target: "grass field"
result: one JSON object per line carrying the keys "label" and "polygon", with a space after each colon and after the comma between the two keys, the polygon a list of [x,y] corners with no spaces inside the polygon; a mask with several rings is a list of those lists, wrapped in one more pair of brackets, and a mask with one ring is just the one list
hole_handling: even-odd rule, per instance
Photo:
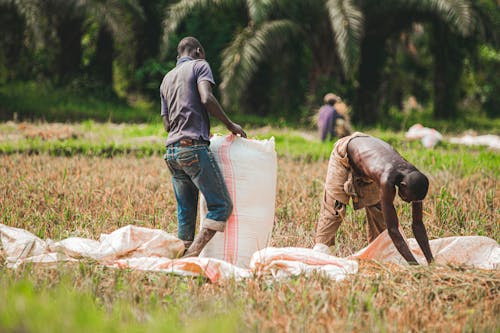
{"label": "grass field", "polygon": [[[55,269],[27,265],[15,271],[6,268],[2,260],[0,270],[0,331],[15,332],[244,332],[248,331],[339,332],[498,332],[500,328],[500,272],[452,266],[406,267],[361,261],[359,273],[344,282],[333,282],[321,276],[295,278],[279,281],[258,279],[241,282],[229,281],[214,286],[203,279],[107,268],[91,261],[61,265]],[[115,125],[86,122],[78,124],[0,124],[0,223],[25,229],[42,238],[60,239],[75,236],[98,239],[99,235],[130,224],[176,232],[175,201],[168,172],[161,157],[163,131],[160,125]],[[418,142],[407,142],[402,133],[370,131],[392,144],[431,179],[430,191],[424,203],[424,221],[431,239],[459,235],[483,235],[500,241],[500,197],[499,187],[500,153],[482,148],[472,148],[444,143],[432,150],[424,150]],[[314,133],[274,128],[248,130],[250,136],[260,138],[275,136],[279,162],[275,222],[271,246],[311,247],[331,143],[321,143],[314,139]],[[340,228],[337,240],[336,255],[346,256],[365,246],[364,212],[349,210],[346,223]],[[397,200],[396,208],[406,234],[411,235],[409,206]]]}

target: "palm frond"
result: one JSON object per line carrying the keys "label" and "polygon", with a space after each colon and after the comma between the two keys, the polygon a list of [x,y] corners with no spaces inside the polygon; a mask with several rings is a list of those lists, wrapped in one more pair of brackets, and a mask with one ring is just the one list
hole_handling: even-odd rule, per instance
{"label": "palm frond", "polygon": [[337,48],[337,52],[339,57],[345,74],[350,75],[359,58],[360,39],[363,32],[363,13],[354,5],[352,0],[328,0],[326,4],[331,26],[334,33],[335,44]]}
{"label": "palm frond", "polygon": [[263,60],[280,51],[283,45],[289,38],[293,38],[298,31],[298,27],[292,22],[288,20],[278,20],[274,21],[268,21],[260,26],[250,25],[237,35],[231,44],[223,53],[223,60],[221,68],[223,81],[220,86],[222,93],[222,102],[227,105],[232,99],[238,100],[242,93],[257,70],[259,65]]}
{"label": "palm frond", "polygon": [[247,0],[246,5],[248,9],[250,19],[258,24],[265,20],[269,13],[268,11],[272,4],[276,2],[280,2],[280,0]]}
{"label": "palm frond", "polygon": [[429,2],[429,6],[432,8],[434,7],[438,15],[446,22],[451,23],[454,28],[464,36],[470,35],[474,30],[477,23],[475,13],[469,1],[467,0],[427,0],[422,2]]}
{"label": "palm frond", "polygon": [[410,12],[431,14],[436,15],[445,23],[450,25],[463,36],[467,36],[473,32],[477,24],[477,17],[470,0],[386,0],[381,2],[385,8],[392,9],[403,9]]}
{"label": "palm frond", "polygon": [[137,0],[128,0],[124,1],[112,0],[103,1],[95,0],[76,0],[75,2],[78,7],[80,7],[87,12],[88,16],[105,25],[109,28],[115,39],[119,42],[125,43],[135,35],[135,26],[130,22],[139,22],[145,18],[145,16],[142,8]]}
{"label": "palm frond", "polygon": [[40,0],[2,0],[2,4],[8,4],[13,5],[24,19],[28,28],[32,35],[35,49],[39,49],[45,47],[49,35],[53,34],[53,32],[49,32],[51,27],[43,10],[43,2]]}
{"label": "palm frond", "polygon": [[212,6],[220,6],[224,5],[229,6],[235,4],[241,4],[243,0],[182,0],[168,7],[163,24],[163,41],[162,46],[163,52],[168,49],[169,45],[169,35],[174,32],[175,32],[181,22],[190,14],[195,10],[199,9],[208,8]]}

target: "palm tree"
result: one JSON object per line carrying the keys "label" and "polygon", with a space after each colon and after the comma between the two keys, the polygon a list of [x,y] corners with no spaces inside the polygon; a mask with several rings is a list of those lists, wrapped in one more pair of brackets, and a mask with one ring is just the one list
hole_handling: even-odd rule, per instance
{"label": "palm tree", "polygon": [[474,12],[469,1],[465,0],[387,0],[382,2],[364,1],[358,1],[365,16],[365,33],[361,42],[361,59],[358,78],[359,86],[356,93],[354,120],[360,123],[372,124],[380,118],[383,105],[384,92],[381,85],[382,74],[387,58],[386,43],[390,38],[408,30],[411,25],[416,22],[427,22],[431,24],[435,42],[431,46],[434,58],[434,116],[439,117],[451,117],[456,114],[457,92],[462,63],[462,58],[457,43],[460,37],[469,35],[474,31],[476,24]]}
{"label": "palm tree", "polygon": [[97,0],[73,0],[86,13],[87,20],[99,24],[99,31],[97,35],[96,48],[93,64],[93,73],[104,83],[112,84],[113,62],[118,63],[115,67],[120,69],[123,73],[121,74],[123,87],[121,89],[126,90],[130,90],[130,81],[133,76],[133,72],[138,65],[139,37],[140,27],[144,21],[144,12],[139,0],[124,0],[120,1],[108,0],[103,1]]}
{"label": "palm tree", "polygon": [[[372,124],[379,118],[382,105],[381,76],[387,57],[385,46],[388,39],[392,36],[406,30],[415,22],[432,22],[437,28],[441,22],[446,29],[443,35],[447,38],[452,34],[466,36],[473,31],[475,23],[474,13],[468,0],[388,0],[381,2],[365,0],[312,0],[296,2],[275,0],[259,1],[246,0],[245,4],[248,10],[250,19],[246,28],[235,36],[232,43],[223,53],[224,57],[222,68],[223,81],[221,88],[225,103],[232,97],[238,99],[256,72],[259,64],[271,54],[278,52],[287,39],[299,38],[313,54],[314,58],[309,77],[310,93],[315,94],[317,87],[317,83],[322,75],[331,75],[337,62],[341,64],[344,77],[351,78],[356,75],[358,85],[355,101],[355,121]],[[180,22],[194,10],[208,6],[216,6],[241,4],[241,0],[183,0],[169,8],[165,21],[165,38],[176,29]],[[450,114],[454,114],[453,108],[445,107],[443,101],[454,105],[456,98],[443,94],[445,87],[441,84],[435,83],[435,108],[437,117],[442,115],[442,110],[449,110]],[[435,71],[435,82],[457,82],[452,75],[461,71],[441,73],[439,56],[436,52]]]}
{"label": "palm tree", "polygon": [[97,40],[96,61],[102,67],[96,72],[103,73],[109,79],[112,66],[114,45],[119,49],[119,57],[123,58],[122,63],[130,63],[133,59],[135,37],[134,22],[142,18],[142,9],[136,0],[119,1],[107,0],[103,1],[97,0],[0,0],[0,3],[14,5],[25,20],[31,34],[32,45],[35,50],[48,56],[49,73],[55,73],[55,79],[64,81],[72,77],[82,69],[82,37],[87,26],[93,22],[100,26]]}
{"label": "palm tree", "polygon": [[356,9],[351,0],[329,0],[286,1],[272,0],[265,1],[249,0],[183,0],[169,7],[164,26],[165,48],[168,47],[168,36],[177,29],[178,25],[194,10],[214,6],[230,5],[239,7],[243,4],[247,7],[249,20],[246,28],[236,34],[231,43],[223,52],[223,60],[221,68],[222,76],[221,90],[223,103],[227,105],[231,101],[238,101],[262,63],[276,54],[283,56],[283,46],[292,40],[298,41],[310,51],[314,58],[309,74],[309,93],[314,96],[322,77],[328,77],[333,73],[338,62],[348,76],[355,67],[358,56],[357,44],[361,35],[362,19],[361,13]]}

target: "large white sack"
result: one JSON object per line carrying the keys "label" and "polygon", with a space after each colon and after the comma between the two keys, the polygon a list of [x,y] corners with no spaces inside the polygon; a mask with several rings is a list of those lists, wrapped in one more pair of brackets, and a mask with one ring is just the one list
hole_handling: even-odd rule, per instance
{"label": "large white sack", "polygon": [[[233,212],[227,221],[226,230],[222,233],[218,232],[206,246],[199,256],[221,259],[241,267],[248,267],[252,254],[257,251],[267,247],[271,236],[274,220],[277,176],[277,161],[274,138],[267,140],[257,140],[247,139],[231,135],[224,136],[214,136],[211,140],[210,148],[222,172],[233,203]],[[203,225],[207,211],[205,199],[201,195],[200,208],[201,227]]]}

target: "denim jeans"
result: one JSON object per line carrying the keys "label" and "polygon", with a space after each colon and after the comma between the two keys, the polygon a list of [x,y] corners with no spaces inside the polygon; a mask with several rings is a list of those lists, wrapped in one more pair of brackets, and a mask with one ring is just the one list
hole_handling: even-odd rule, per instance
{"label": "denim jeans", "polygon": [[202,193],[207,204],[207,214],[204,223],[204,227],[214,230],[220,231],[224,231],[226,222],[232,211],[233,205],[226,185],[219,167],[216,162],[207,144],[200,144],[184,147],[175,144],[167,146],[167,152],[164,156],[165,161],[172,175],[172,181],[177,203],[178,225],[178,238],[185,241],[193,241],[195,233],[198,204],[199,192]]}

